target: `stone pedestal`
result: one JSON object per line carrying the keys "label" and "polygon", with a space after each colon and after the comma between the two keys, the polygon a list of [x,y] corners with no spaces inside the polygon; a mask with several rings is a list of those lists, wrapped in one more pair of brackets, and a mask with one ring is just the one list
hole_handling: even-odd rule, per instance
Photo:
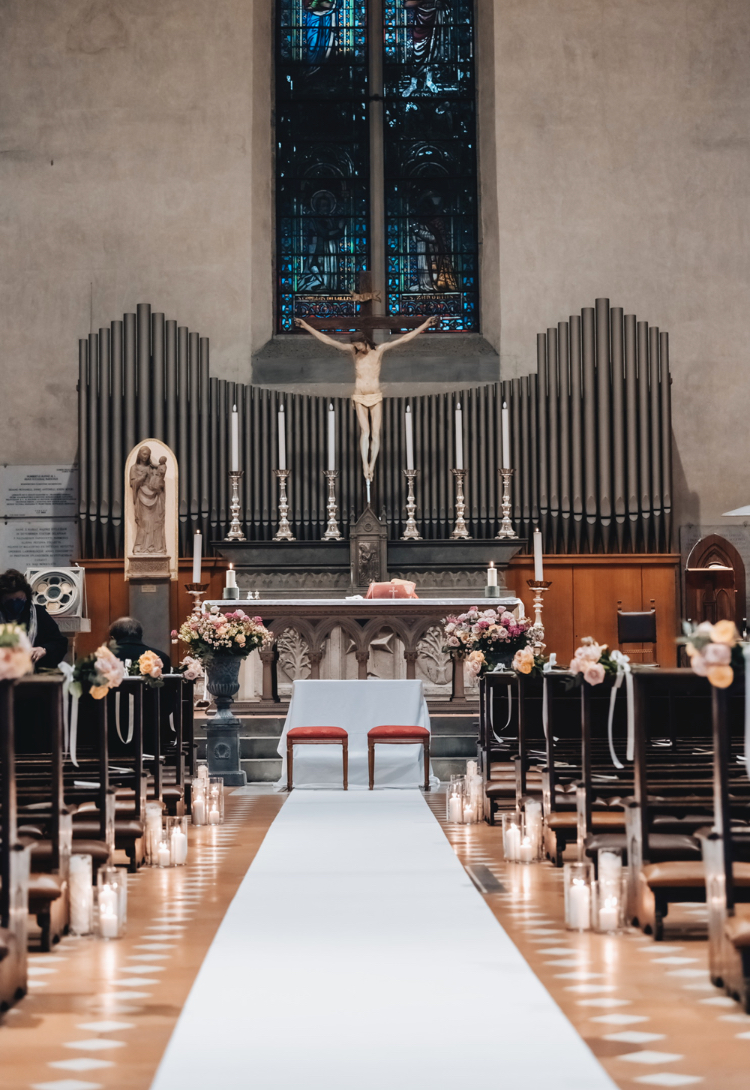
{"label": "stone pedestal", "polygon": [[168,654],[170,649],[170,559],[165,556],[146,557],[142,556],[130,556],[129,561],[129,604],[130,614],[143,625],[143,639],[146,644]]}
{"label": "stone pedestal", "polygon": [[234,716],[231,709],[235,696],[239,690],[239,671],[242,661],[240,657],[228,656],[216,656],[207,671],[208,689],[217,707],[217,715],[206,727],[208,768],[210,775],[223,777],[225,786],[246,786],[247,779],[240,763],[240,720]]}

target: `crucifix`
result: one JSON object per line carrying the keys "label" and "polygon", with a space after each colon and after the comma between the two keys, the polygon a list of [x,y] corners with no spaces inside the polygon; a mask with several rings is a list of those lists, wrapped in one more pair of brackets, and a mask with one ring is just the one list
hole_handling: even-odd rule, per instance
{"label": "crucifix", "polygon": [[[408,342],[438,321],[432,317],[427,319],[403,317],[399,315],[377,315],[373,313],[373,303],[383,301],[381,292],[372,290],[372,275],[368,271],[359,274],[358,291],[350,295],[360,309],[352,318],[311,318],[309,322],[299,318],[295,318],[295,325],[306,330],[321,342],[349,355],[355,367],[355,388],[352,396],[360,428],[360,448],[369,504],[375,465],[379,453],[382,422],[382,393],[380,387],[380,373],[383,353]],[[408,333],[377,345],[373,338],[376,330],[397,330],[408,328]],[[344,323],[353,331],[348,341],[337,340],[323,333],[325,329],[338,330]]]}

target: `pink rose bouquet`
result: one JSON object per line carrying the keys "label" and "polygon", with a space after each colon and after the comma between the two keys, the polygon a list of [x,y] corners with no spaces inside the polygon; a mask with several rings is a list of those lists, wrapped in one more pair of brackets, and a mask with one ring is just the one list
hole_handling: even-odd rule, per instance
{"label": "pink rose bouquet", "polygon": [[19,678],[32,671],[33,665],[31,656],[32,646],[24,627],[13,623],[0,624],[0,680],[11,680]]}
{"label": "pink rose bouquet", "polygon": [[478,676],[500,664],[509,666],[515,653],[528,645],[532,622],[525,618],[519,618],[509,611],[472,607],[468,612],[457,616],[449,616],[443,622],[444,652],[454,655],[460,655],[466,659],[466,669],[471,676]]}
{"label": "pink rose bouquet", "polygon": [[208,612],[204,612],[198,607],[179,629],[179,639],[190,647],[190,657],[200,660],[204,664],[216,656],[246,656],[272,638],[260,617],[251,618],[241,610],[224,613],[215,605]]}
{"label": "pink rose bouquet", "polygon": [[574,684],[579,684],[584,681],[593,686],[603,683],[607,676],[616,677],[619,671],[630,671],[629,657],[616,650],[610,651],[606,644],[601,645],[591,637],[585,637],[580,645],[576,650],[569,668],[570,672],[575,675]]}

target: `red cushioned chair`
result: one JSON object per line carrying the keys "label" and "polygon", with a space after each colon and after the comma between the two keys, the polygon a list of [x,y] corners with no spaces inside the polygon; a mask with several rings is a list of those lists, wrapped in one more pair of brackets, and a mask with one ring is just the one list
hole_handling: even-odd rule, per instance
{"label": "red cushioned chair", "polygon": [[424,749],[424,791],[430,791],[430,731],[418,726],[394,725],[381,725],[371,729],[368,733],[368,749],[369,787],[372,791],[374,787],[375,755],[375,744],[422,744]]}
{"label": "red cushioned chair", "polygon": [[348,732],[342,728],[334,726],[309,726],[292,728],[287,734],[287,790],[291,792],[293,788],[293,750],[294,744],[342,744],[343,771],[343,789],[348,790]]}

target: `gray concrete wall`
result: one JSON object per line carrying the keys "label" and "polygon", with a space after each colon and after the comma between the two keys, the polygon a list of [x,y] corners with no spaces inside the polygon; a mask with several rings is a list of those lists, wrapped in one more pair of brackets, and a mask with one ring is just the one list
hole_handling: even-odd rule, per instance
{"label": "gray concrete wall", "polygon": [[[483,188],[482,249],[486,266],[482,332],[500,352],[503,378],[535,368],[535,333],[604,297],[671,333],[678,522],[718,524],[722,511],[750,501],[746,408],[750,263],[747,214],[750,172],[750,3],[739,0],[480,0],[480,165]],[[213,374],[247,381],[252,357],[272,331],[272,177],[270,8],[266,0],[6,0],[0,6],[0,219],[3,258],[0,321],[5,426],[0,431],[0,462],[71,460],[76,446],[75,381],[77,338],[144,301],[211,338]]]}

